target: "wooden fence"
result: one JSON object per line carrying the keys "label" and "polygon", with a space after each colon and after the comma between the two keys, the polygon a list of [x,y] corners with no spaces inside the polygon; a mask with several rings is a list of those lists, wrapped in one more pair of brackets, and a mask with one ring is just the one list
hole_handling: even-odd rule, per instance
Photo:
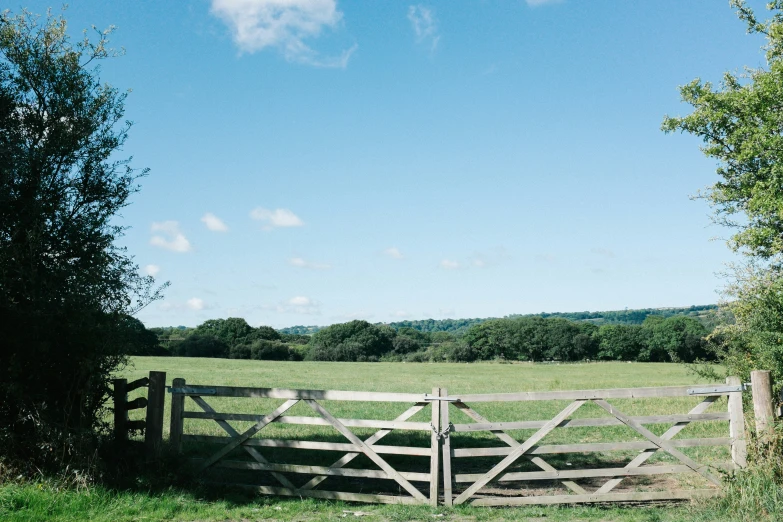
{"label": "wooden fence", "polygon": [[[126,448],[130,446],[128,435],[130,431],[144,431],[144,451],[148,458],[154,458],[160,455],[163,439],[163,422],[166,386],[166,373],[153,371],[149,373],[148,377],[141,378],[128,383],[126,379],[113,379],[114,438],[118,446]],[[129,421],[128,412],[137,409],[146,408],[146,419]],[[138,397],[132,401],[128,401],[128,393],[140,388],[147,388],[147,397]]]}
{"label": "wooden fence", "polygon": [[[431,394],[393,393],[187,385],[183,378],[172,382],[170,441],[175,451],[186,449],[192,465],[206,479],[243,486],[265,494],[379,503],[505,505],[666,500],[711,496],[719,493],[721,483],[712,460],[709,466],[684,453],[683,448],[726,446],[727,468],[744,467],[746,456],[742,394],[745,387],[737,378],[727,378],[727,384],[621,389],[449,395],[445,389],[434,388]],[[516,411],[534,402],[546,401],[560,411],[551,418],[494,422],[480,413],[484,403],[508,403]],[[407,403],[410,407],[390,419],[340,418],[331,411],[346,403]],[[630,399],[635,403],[688,397],[699,400],[687,411],[663,415],[635,415],[625,411]],[[267,413],[234,413],[217,411],[218,398],[264,399]],[[675,437],[689,426],[722,421],[727,433],[718,437]],[[542,444],[545,438],[575,427],[590,435],[582,442]],[[226,435],[186,434],[187,420],[214,421]],[[330,431],[331,437],[313,436],[314,440],[284,431],[286,425],[321,427]],[[603,429],[626,433],[631,440],[596,442],[593,434]],[[687,476],[688,488],[682,487],[683,480],[660,481],[658,475]],[[474,422],[452,424],[450,417],[456,411]],[[292,407],[306,405],[311,415],[291,415]],[[503,444],[487,446],[486,434]],[[564,458],[585,464],[575,470]],[[601,416],[585,416],[590,408]],[[236,423],[253,424],[240,430]],[[276,407],[268,405],[274,399],[281,401]],[[378,444],[384,437],[393,444]],[[273,434],[268,427],[279,426]]]}

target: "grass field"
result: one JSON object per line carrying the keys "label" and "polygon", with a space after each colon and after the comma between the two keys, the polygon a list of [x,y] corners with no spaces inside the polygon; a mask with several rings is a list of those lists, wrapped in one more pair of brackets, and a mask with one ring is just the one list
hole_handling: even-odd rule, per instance
{"label": "grass field", "polygon": [[[459,507],[453,509],[407,506],[351,504],[329,501],[260,497],[238,491],[206,489],[159,491],[153,494],[93,488],[89,493],[55,488],[50,484],[8,485],[0,489],[0,519],[14,520],[332,520],[360,512],[369,520],[568,520],[667,521],[704,519],[704,511],[699,505],[687,504],[665,505],[496,508]],[[684,367],[672,364],[612,363],[569,364],[445,364],[276,362],[237,360],[138,357],[120,374],[130,380],[145,376],[152,370],[167,372],[167,385],[176,377],[187,379],[187,384],[422,393],[429,393],[433,387],[447,388],[451,394],[660,386],[702,383]],[[522,403],[477,403],[473,407],[492,422],[519,420],[549,420],[568,403],[560,400]],[[615,426],[599,428],[572,428],[556,430],[541,442],[545,444],[642,440],[628,428]],[[390,420],[406,409],[409,404],[323,401],[324,406],[338,417]],[[700,400],[690,397],[609,401],[630,415],[685,413]],[[347,442],[330,427],[283,424],[273,424],[264,429],[264,437]],[[623,465],[634,453],[614,452],[610,455],[581,454],[549,455],[546,460],[559,469]],[[273,410],[283,400],[207,397],[208,402],[220,412],[261,414]],[[686,428],[677,438],[728,436],[727,422],[700,422]],[[451,442],[457,447],[504,446],[489,432],[455,434]],[[429,447],[429,434],[425,432],[392,433],[381,444]],[[685,448],[685,453],[701,462],[715,463],[728,459],[727,448]],[[186,419],[185,434],[225,435],[214,421]],[[426,471],[429,458],[390,456],[386,459],[399,470]],[[455,459],[456,473],[484,471],[500,458]],[[640,478],[624,480],[623,488],[659,489],[664,485]],[[318,452],[307,456],[307,465],[329,465],[334,459],[334,452]],[[609,415],[589,403],[573,417],[596,417]],[[217,447],[184,447],[188,456],[201,455]],[[293,415],[315,415],[310,409],[300,403],[287,413]],[[284,451],[277,450],[271,460],[292,463]],[[452,423],[471,422],[452,408]],[[350,467],[372,468],[368,460],[360,457]],[[430,421],[428,408],[410,420]],[[670,426],[666,425],[646,425],[658,435]],[[510,432],[518,440],[523,440],[532,430]],[[719,401],[709,411],[726,411],[726,401]],[[654,456],[648,463],[671,462],[671,458]],[[371,435],[374,429],[354,429],[356,435]],[[513,470],[534,470],[525,460]],[[251,423],[231,421],[239,432]],[[169,401],[167,396],[165,430],[168,438]],[[199,409],[188,399],[187,410]],[[543,486],[553,489],[558,483]],[[131,417],[141,417],[138,410]]]}

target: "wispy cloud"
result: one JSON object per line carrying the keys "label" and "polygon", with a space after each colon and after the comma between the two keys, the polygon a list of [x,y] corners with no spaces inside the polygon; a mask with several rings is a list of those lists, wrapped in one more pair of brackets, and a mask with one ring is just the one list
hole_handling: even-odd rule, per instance
{"label": "wispy cloud", "polygon": [[321,312],[321,304],[317,301],[305,296],[296,296],[278,304],[275,308],[279,313],[290,313],[306,315],[319,315]]}
{"label": "wispy cloud", "polygon": [[439,266],[444,269],[449,270],[456,270],[462,267],[459,262],[457,261],[447,259],[443,259],[440,263]]}
{"label": "wispy cloud", "polygon": [[206,308],[206,304],[203,299],[194,297],[186,301],[186,305],[189,309],[194,310],[202,310]]}
{"label": "wispy cloud", "polygon": [[392,317],[398,318],[402,319],[411,317],[411,314],[408,312],[403,310],[399,310],[391,313]]}
{"label": "wispy cloud", "polygon": [[153,264],[149,264],[144,267],[144,272],[149,276],[155,277],[160,271],[161,270],[160,266]]}
{"label": "wispy cloud", "polygon": [[324,28],[335,28],[340,24],[343,14],[337,9],[336,0],[212,0],[211,12],[225,23],[231,30],[234,42],[242,52],[252,53],[268,48],[277,48],[288,61],[320,67],[345,68],[352,54],[357,49],[355,45],[336,56],[323,56],[306,44],[305,40],[319,37]]}
{"label": "wispy cloud", "polygon": [[403,255],[397,247],[391,247],[384,250],[383,254],[391,258],[396,259],[403,259],[404,257]]}
{"label": "wispy cloud", "polygon": [[603,257],[609,258],[613,258],[617,255],[611,250],[604,248],[596,247],[590,249],[590,253]]}
{"label": "wispy cloud", "polygon": [[261,221],[266,223],[263,229],[270,230],[274,228],[297,227],[303,226],[304,222],[296,215],[291,211],[287,209],[279,209],[271,210],[259,207],[250,212],[250,217],[255,220]]}
{"label": "wispy cloud", "polygon": [[202,216],[201,221],[206,225],[209,230],[219,232],[227,232],[229,229],[227,225],[219,218],[213,214],[208,212]]}
{"label": "wispy cloud", "polygon": [[431,51],[435,50],[439,44],[440,38],[438,22],[432,9],[423,5],[409,5],[408,14],[408,18],[415,34],[417,43],[428,43]]}
{"label": "wispy cloud", "polygon": [[160,233],[160,235],[153,235],[150,241],[151,245],[173,251],[182,253],[191,251],[192,247],[189,241],[179,229],[179,225],[177,221],[166,221],[162,222],[152,222],[151,231]]}
{"label": "wispy cloud", "polygon": [[300,257],[293,257],[288,260],[288,263],[292,266],[309,269],[320,270],[327,270],[333,268],[328,264],[324,264],[307,261]]}
{"label": "wispy cloud", "polygon": [[528,6],[535,7],[547,4],[553,4],[562,2],[564,0],[525,0]]}

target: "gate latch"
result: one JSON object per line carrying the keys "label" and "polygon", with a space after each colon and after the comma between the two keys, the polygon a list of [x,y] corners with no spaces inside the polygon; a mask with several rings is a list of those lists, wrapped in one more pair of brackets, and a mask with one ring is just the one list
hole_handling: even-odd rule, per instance
{"label": "gate latch", "polygon": [[460,402],[460,399],[457,397],[437,396],[429,394],[425,394],[424,399],[424,401],[435,401],[456,402]]}

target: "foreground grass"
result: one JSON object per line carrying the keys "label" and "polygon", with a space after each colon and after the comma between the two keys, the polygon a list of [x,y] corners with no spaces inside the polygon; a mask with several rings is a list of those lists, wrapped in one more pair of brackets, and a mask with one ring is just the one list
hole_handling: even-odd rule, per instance
{"label": "foreground grass", "polygon": [[97,522],[152,521],[258,521],[262,520],[317,521],[360,516],[366,521],[440,520],[445,521],[569,521],[666,522],[689,520],[695,512],[691,506],[642,506],[630,508],[605,508],[593,506],[567,507],[481,508],[466,507],[451,509],[415,506],[358,505],[324,501],[281,499],[269,497],[252,498],[228,495],[218,498],[174,490],[157,493],[111,491],[98,487],[87,490],[62,489],[46,483],[32,484],[7,484],[0,487],[0,520],[7,522],[59,521],[68,522],[86,521]]}
{"label": "foreground grass", "polygon": [[[394,521],[423,520],[653,521],[707,520],[712,509],[693,504],[628,506],[580,506],[501,508],[460,507],[450,510],[420,506],[389,506],[251,496],[232,491],[170,490],[150,492],[140,486],[133,491],[114,491],[99,487],[80,490],[57,487],[54,483],[26,484],[7,483],[0,486],[0,521],[62,520],[67,521],[172,520],[176,521],[331,520],[364,513],[364,520]],[[185,378],[188,384],[427,393],[434,387],[448,388],[449,394],[681,385],[700,382],[682,366],[670,364],[608,363],[553,365],[507,364],[304,363],[178,358],[139,357],[121,374],[130,380],[144,376],[151,370],[166,371],[169,386],[173,378]],[[475,405],[478,412],[493,421],[550,419],[566,404],[556,401],[529,403],[483,403]],[[636,435],[620,426],[597,429],[573,428],[558,430],[545,440],[549,443],[594,442],[613,440],[639,440]],[[392,419],[408,407],[404,404],[380,403],[340,403],[324,400],[324,405],[340,417]],[[685,413],[699,398],[666,398],[642,401],[611,401],[629,414]],[[324,426],[271,425],[264,429],[267,437],[344,441]],[[207,399],[219,412],[264,413],[283,401],[253,399],[211,397]],[[687,427],[680,437],[727,436],[727,423],[716,422]],[[453,437],[456,447],[502,445],[490,433],[472,433]],[[429,445],[428,433],[392,434],[384,440],[386,444]],[[214,421],[186,420],[185,433],[223,435]],[[708,452],[713,448],[688,448],[686,453],[700,460],[723,459],[726,454]],[[600,416],[601,412],[585,407],[576,416]],[[289,413],[293,415],[313,415],[305,406]],[[413,419],[429,422],[428,409]],[[725,411],[725,402],[717,402],[711,411]],[[519,440],[529,435],[529,431],[511,432]],[[455,412],[451,422],[469,422]],[[659,434],[669,426],[648,425]],[[373,430],[355,430],[360,435],[369,435]],[[556,455],[550,460],[557,468],[567,464],[555,462]],[[231,422],[240,430],[249,424]],[[168,432],[168,399],[165,425]]]}

